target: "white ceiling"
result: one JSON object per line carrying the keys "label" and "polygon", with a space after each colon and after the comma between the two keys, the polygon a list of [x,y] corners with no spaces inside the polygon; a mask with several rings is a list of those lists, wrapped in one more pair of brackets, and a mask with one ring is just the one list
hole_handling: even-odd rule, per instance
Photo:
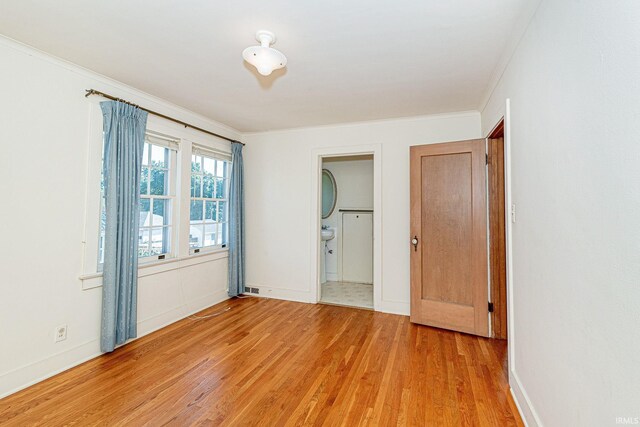
{"label": "white ceiling", "polygon": [[[257,131],[477,109],[513,43],[529,19],[538,0],[273,0],[269,1],[153,0],[67,0],[63,1],[3,0],[0,4],[0,33],[115,79],[243,131]],[[245,47],[257,43],[253,37],[259,28],[275,32],[278,40],[274,47],[288,56],[288,67],[264,78],[242,60],[241,53]]]}

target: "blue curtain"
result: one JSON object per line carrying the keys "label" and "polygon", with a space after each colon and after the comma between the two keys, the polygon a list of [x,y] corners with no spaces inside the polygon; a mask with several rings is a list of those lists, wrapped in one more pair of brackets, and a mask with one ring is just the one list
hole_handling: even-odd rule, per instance
{"label": "blue curtain", "polygon": [[228,278],[228,294],[232,297],[242,294],[245,290],[245,240],[244,231],[245,223],[244,200],[244,185],[243,162],[242,152],[243,144],[236,142],[232,142],[232,163],[229,196],[229,254],[228,265],[229,269]]}
{"label": "blue curtain", "polygon": [[103,118],[104,141],[103,174],[106,219],[105,226],[102,307],[101,348],[103,352],[113,351],[115,346],[137,336],[137,285],[139,210],[141,167],[147,118],[147,113],[134,106],[115,101],[101,102]]}

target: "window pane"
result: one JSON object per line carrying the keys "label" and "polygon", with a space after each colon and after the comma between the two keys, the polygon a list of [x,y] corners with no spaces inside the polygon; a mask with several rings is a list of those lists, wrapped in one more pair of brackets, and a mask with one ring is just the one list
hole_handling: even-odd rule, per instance
{"label": "window pane", "polygon": [[223,235],[225,227],[225,224],[218,224],[217,227],[217,244],[220,245],[223,243],[224,243]]}
{"label": "window pane", "polygon": [[159,169],[151,169],[151,182],[150,195],[165,195],[166,188],[165,184],[165,180],[167,173],[166,171]]}
{"label": "window pane", "polygon": [[204,246],[211,246],[216,244],[216,233],[217,225],[215,224],[205,224],[204,229],[205,230],[204,235],[205,235],[204,240]]}
{"label": "window pane", "polygon": [[142,164],[144,165],[148,165],[149,163],[149,143],[144,143],[143,153]]}
{"label": "window pane", "polygon": [[218,202],[212,201],[206,201],[205,204],[205,221],[209,222],[218,220],[217,219],[217,208],[216,203]]}
{"label": "window pane", "polygon": [[226,177],[226,174],[227,162],[222,161],[218,160],[217,163],[216,172],[216,176],[221,177]]}
{"label": "window pane", "polygon": [[168,168],[169,164],[168,158],[169,156],[169,149],[155,145],[151,145],[151,158],[152,166],[157,167],[164,168]]}
{"label": "window pane", "polygon": [[150,199],[142,198],[140,200],[140,210],[139,227],[147,227],[151,226],[150,217]]}
{"label": "window pane", "polygon": [[226,210],[227,202],[221,201],[219,203],[218,201],[218,206],[217,221],[222,222],[223,222],[227,221],[227,217]]}
{"label": "window pane", "polygon": [[170,253],[171,251],[170,243],[171,241],[171,227],[163,227],[163,253]]}
{"label": "window pane", "polygon": [[190,206],[190,219],[192,223],[198,221],[202,222],[203,220],[203,201],[201,200],[192,200]]}
{"label": "window pane", "polygon": [[151,248],[150,255],[160,255],[158,254],[168,253],[168,245],[169,231],[169,227],[163,227],[161,228],[153,228],[151,232],[152,239],[151,244]]}
{"label": "window pane", "polygon": [[201,197],[201,191],[202,177],[199,175],[192,175],[191,178],[191,197]]}
{"label": "window pane", "polygon": [[214,197],[217,198],[224,198],[224,181],[221,179],[215,179],[215,193]]}
{"label": "window pane", "polygon": [[215,160],[207,157],[203,157],[203,160],[204,172],[208,174],[214,175],[215,173]]}
{"label": "window pane", "polygon": [[207,198],[214,198],[214,184],[215,186],[213,176],[208,174],[203,177],[203,193],[202,197]]}
{"label": "window pane", "polygon": [[152,226],[158,226],[162,225],[165,226],[170,225],[170,211],[171,201],[164,199],[154,199],[153,206],[153,221]]}
{"label": "window pane", "polygon": [[140,190],[140,194],[143,195],[147,195],[148,193],[149,172],[149,170],[147,167],[143,167],[142,170],[141,175]]}
{"label": "window pane", "polygon": [[191,225],[190,228],[189,240],[190,248],[198,248],[202,247],[203,238],[204,226],[200,224],[201,225]]}
{"label": "window pane", "polygon": [[138,252],[138,257],[144,257],[149,256],[149,244],[150,240],[149,235],[149,229],[139,229]]}
{"label": "window pane", "polygon": [[192,173],[200,173],[202,172],[201,165],[201,158],[200,156],[192,155]]}

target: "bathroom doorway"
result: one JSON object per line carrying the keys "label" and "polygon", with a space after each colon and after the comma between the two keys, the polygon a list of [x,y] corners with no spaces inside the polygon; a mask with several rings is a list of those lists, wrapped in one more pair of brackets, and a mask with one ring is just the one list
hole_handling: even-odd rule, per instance
{"label": "bathroom doorway", "polygon": [[341,305],[369,309],[374,309],[374,158],[372,154],[325,157],[321,158],[320,243],[319,281],[320,293],[319,302],[328,304]]}

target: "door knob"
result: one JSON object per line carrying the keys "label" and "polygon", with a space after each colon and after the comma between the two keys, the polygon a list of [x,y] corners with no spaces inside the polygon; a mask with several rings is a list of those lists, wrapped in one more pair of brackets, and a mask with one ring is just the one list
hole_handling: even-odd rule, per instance
{"label": "door knob", "polygon": [[419,241],[418,240],[417,236],[413,236],[415,237],[411,240],[411,243],[414,247],[414,251],[417,251],[417,246]]}

